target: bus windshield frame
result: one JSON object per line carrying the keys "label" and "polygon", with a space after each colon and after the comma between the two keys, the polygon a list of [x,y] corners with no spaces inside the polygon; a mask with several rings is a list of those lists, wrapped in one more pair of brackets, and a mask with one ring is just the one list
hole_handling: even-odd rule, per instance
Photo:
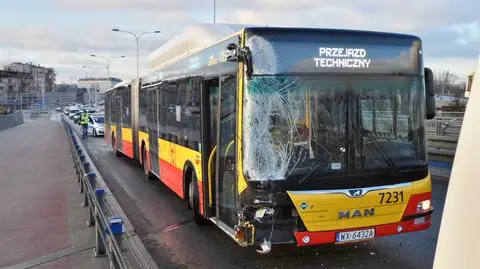
{"label": "bus windshield frame", "polygon": [[294,74],[290,75],[255,76],[247,82],[244,92],[242,142],[244,175],[247,179],[255,181],[270,180],[286,180],[303,181],[310,178],[323,178],[378,173],[388,173],[394,176],[400,176],[402,171],[417,169],[426,169],[425,130],[424,124],[425,110],[425,102],[424,81],[422,76],[404,76],[369,74],[327,74],[305,75]]}

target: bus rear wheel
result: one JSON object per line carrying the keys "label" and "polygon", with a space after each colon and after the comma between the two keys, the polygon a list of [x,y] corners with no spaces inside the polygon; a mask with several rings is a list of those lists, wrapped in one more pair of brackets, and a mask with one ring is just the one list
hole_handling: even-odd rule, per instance
{"label": "bus rear wheel", "polygon": [[112,133],[111,140],[111,141],[113,152],[115,155],[116,156],[120,156],[120,151],[119,153],[118,149],[114,133]]}
{"label": "bus rear wheel", "polygon": [[206,221],[200,213],[199,198],[198,186],[197,182],[197,178],[194,172],[192,172],[192,177],[190,181],[189,180],[188,193],[189,205],[192,210],[194,222],[198,225],[202,225],[206,223]]}
{"label": "bus rear wheel", "polygon": [[145,178],[147,181],[151,179],[151,174],[148,168],[148,164],[147,153],[143,145],[142,146],[142,165],[145,177]]}

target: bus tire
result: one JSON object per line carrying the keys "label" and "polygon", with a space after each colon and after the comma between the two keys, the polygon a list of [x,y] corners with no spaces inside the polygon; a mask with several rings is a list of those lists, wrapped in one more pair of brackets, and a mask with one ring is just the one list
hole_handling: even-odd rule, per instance
{"label": "bus tire", "polygon": [[143,142],[142,144],[141,150],[142,154],[142,167],[144,172],[145,180],[149,181],[152,177],[150,172],[148,168],[147,155],[145,148],[145,144]]}
{"label": "bus tire", "polygon": [[198,189],[197,178],[195,172],[191,172],[191,178],[188,182],[189,186],[188,187],[188,195],[189,207],[191,207],[193,215],[194,220],[197,225],[202,225],[206,223],[205,219],[203,217],[200,213],[199,204],[199,194]]}
{"label": "bus tire", "polygon": [[118,157],[119,155],[120,157],[120,151],[119,153],[116,141],[114,132],[112,132],[111,138],[111,142],[113,150],[114,155]]}

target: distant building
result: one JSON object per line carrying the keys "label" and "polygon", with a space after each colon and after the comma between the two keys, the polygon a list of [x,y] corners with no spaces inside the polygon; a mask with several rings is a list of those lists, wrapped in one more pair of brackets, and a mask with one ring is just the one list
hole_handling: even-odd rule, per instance
{"label": "distant building", "polygon": [[75,92],[46,92],[44,97],[45,105],[53,105],[64,106],[68,104],[75,103],[77,102],[77,93]]}
{"label": "distant building", "polygon": [[74,84],[67,84],[61,83],[63,84],[56,84],[56,86],[55,87],[57,92],[74,92],[76,93],[78,89],[78,85]]}
{"label": "distant building", "polygon": [[110,77],[112,78],[82,78],[78,80],[78,87],[83,88],[92,88],[99,89],[99,92],[104,93],[107,89],[111,88],[118,83],[123,81],[121,79]]}
{"label": "distant building", "polygon": [[88,103],[88,98],[87,89],[85,88],[81,88],[76,84],[71,84],[63,83],[61,84],[57,84],[56,87],[56,91],[60,93],[74,93],[75,95],[75,101],[73,102],[82,103]]}
{"label": "distant building", "polygon": [[27,99],[31,98],[30,86],[33,80],[31,74],[23,72],[7,70],[0,70],[0,105],[19,106],[21,102],[22,97],[25,97]]}
{"label": "distant building", "polygon": [[88,90],[88,94],[90,102],[98,101],[103,99],[105,91],[110,88],[111,88],[118,83],[123,81],[120,79],[111,77],[109,78],[83,78],[79,79],[77,84],[79,88],[85,88]]}
{"label": "distant building", "polygon": [[4,69],[9,71],[13,71],[27,73],[31,74],[33,78],[27,89],[22,89],[26,92],[36,92],[40,93],[51,92],[55,91],[55,82],[56,76],[54,68],[49,68],[38,65],[34,65],[29,63],[23,63],[15,62],[7,65]]}

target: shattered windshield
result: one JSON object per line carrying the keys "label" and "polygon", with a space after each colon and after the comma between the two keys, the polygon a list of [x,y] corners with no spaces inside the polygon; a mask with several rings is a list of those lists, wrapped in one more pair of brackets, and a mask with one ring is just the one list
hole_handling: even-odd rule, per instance
{"label": "shattered windshield", "polygon": [[353,77],[337,76],[309,76],[284,75],[280,76],[256,76],[248,81],[244,96],[243,155],[245,177],[253,180],[280,180],[294,177],[298,178],[332,174],[346,174],[417,167],[425,164],[423,116],[423,85],[420,77],[358,76]]}

